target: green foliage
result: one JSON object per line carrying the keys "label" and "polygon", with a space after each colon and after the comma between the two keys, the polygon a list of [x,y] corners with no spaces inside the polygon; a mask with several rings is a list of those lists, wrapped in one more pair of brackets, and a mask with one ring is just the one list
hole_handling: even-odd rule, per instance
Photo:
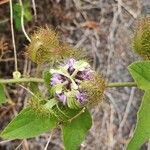
{"label": "green foliage", "polygon": [[5,102],[6,98],[4,91],[4,88],[2,84],[0,84],[0,104],[7,102],[6,101]]}
{"label": "green foliage", "polygon": [[[19,3],[15,3],[14,5],[13,3],[13,13],[14,11],[13,15],[15,22],[16,29],[19,30],[21,29],[21,13],[22,9]],[[30,1],[29,0],[25,0],[23,4],[24,12],[24,22],[25,24],[32,20],[32,15],[30,9]]]}
{"label": "green foliage", "polygon": [[127,150],[136,150],[140,149],[140,148],[150,137],[150,115],[149,117],[150,113],[150,91],[146,91],[148,92],[145,92],[144,99],[143,97],[142,103],[140,107],[139,111],[137,115],[137,124],[135,129],[134,134],[128,145]]}
{"label": "green foliage", "polygon": [[[2,132],[1,135],[2,138],[12,140],[16,139],[20,139],[31,138],[39,135],[47,131],[56,127],[61,123],[62,127],[62,131],[64,143],[66,150],[76,150],[84,139],[86,135],[92,124],[92,119],[90,114],[87,109],[83,108],[79,110],[71,109],[66,108],[68,107],[62,106],[56,108],[57,110],[57,114],[53,115],[45,115],[44,117],[44,113],[42,116],[35,111],[30,107],[27,108],[20,112],[8,125]],[[53,107],[50,102],[50,105],[46,105],[48,109]],[[61,119],[56,117],[58,116],[62,118]],[[52,101],[53,104],[56,101]]]}
{"label": "green foliage", "polygon": [[84,139],[88,131],[91,127],[92,123],[92,119],[90,114],[86,109],[86,111],[76,118],[74,119],[70,122],[65,123],[62,128],[63,137],[64,145],[66,150],[76,150],[80,145]]}
{"label": "green foliage", "polygon": [[52,116],[42,116],[38,115],[35,111],[31,110],[33,109],[29,107],[19,113],[8,125],[1,134],[1,136],[5,139],[13,140],[14,139],[18,139],[31,138],[39,135],[51,129],[55,128],[58,122],[57,121],[56,117]]}
{"label": "green foliage", "polygon": [[133,64],[129,66],[129,70],[137,84],[139,88],[145,91],[145,94],[143,99],[139,110],[137,114],[137,122],[133,137],[131,139],[128,145],[127,149],[130,150],[136,150],[140,149],[140,148],[150,137],[150,115],[149,117],[150,111],[150,61],[141,61],[143,62],[139,62],[133,63]]}
{"label": "green foliage", "polygon": [[140,89],[145,90],[150,90],[150,61],[138,61],[140,62],[136,62],[130,65],[128,69],[129,69],[130,72],[137,84]]}

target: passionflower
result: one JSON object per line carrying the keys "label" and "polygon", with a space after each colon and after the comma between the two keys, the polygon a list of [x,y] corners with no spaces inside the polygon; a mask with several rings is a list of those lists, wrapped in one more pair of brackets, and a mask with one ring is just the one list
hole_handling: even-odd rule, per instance
{"label": "passionflower", "polygon": [[[53,94],[55,98],[59,101],[63,103],[63,105],[66,105],[71,108],[79,108],[84,106],[88,104],[90,99],[89,98],[90,94],[89,96],[88,92],[91,93],[83,86],[81,85],[87,81],[92,82],[93,78],[94,80],[95,72],[86,61],[82,60],[76,61],[76,60],[72,58],[68,60],[67,60],[56,69],[51,69],[50,72],[52,75],[50,82],[50,84],[52,87]],[[92,87],[90,87],[91,89],[92,91]],[[88,84],[87,87],[88,89]]]}

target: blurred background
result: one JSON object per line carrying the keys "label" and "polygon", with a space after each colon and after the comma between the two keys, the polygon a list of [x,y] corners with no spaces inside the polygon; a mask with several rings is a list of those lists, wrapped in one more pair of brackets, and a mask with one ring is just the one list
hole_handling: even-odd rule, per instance
{"label": "blurred background", "polygon": [[[65,41],[77,48],[83,48],[92,60],[92,64],[93,68],[104,75],[108,82],[114,82],[133,81],[126,67],[133,62],[140,59],[137,55],[132,52],[132,39],[137,19],[143,16],[150,14],[150,0],[18,0],[12,0],[14,26],[15,46],[16,44],[19,71],[26,77],[33,74],[35,70],[35,64],[31,63],[25,56],[25,46],[29,43],[27,38],[32,34],[37,27],[43,27],[47,26],[52,27],[60,34],[62,41]],[[106,90],[104,103],[92,109],[93,119],[94,120],[92,128],[89,132],[85,140],[80,147],[81,150],[124,150],[129,138],[132,136],[136,120],[136,114],[140,104],[143,93],[135,88],[115,88]],[[14,70],[14,58],[11,31],[10,0],[0,0],[0,78],[12,78],[12,73]],[[5,104],[0,107],[0,130],[2,130],[10,121],[26,104],[29,96],[25,90],[16,85],[9,85],[5,87],[5,92],[10,103]],[[18,140],[1,142],[4,140],[0,139],[0,150],[12,150],[16,149],[23,150],[43,150],[47,142],[50,133],[47,133],[32,139],[22,141]],[[60,130],[55,130],[48,148],[48,150],[63,150],[63,145],[60,136]],[[21,25],[21,2],[24,9],[24,29]],[[150,141],[141,148],[144,150],[150,149]],[[21,144],[20,148],[17,146]]]}

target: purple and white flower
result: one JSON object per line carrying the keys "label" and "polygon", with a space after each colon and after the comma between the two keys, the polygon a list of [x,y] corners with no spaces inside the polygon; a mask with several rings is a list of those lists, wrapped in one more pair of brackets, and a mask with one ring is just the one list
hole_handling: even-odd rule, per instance
{"label": "purple and white flower", "polygon": [[85,80],[89,80],[93,77],[94,73],[89,64],[85,61],[76,61],[76,60],[72,58],[68,60],[63,64],[62,64],[57,68],[59,69],[53,69],[49,71],[52,73],[52,77],[50,83],[52,87],[55,86],[63,85],[63,88],[62,86],[61,91],[54,90],[54,95],[59,101],[63,103],[63,105],[67,105],[69,104],[70,107],[74,108],[74,106],[70,106],[72,103],[69,103],[69,98],[67,92],[70,93],[74,93],[71,95],[71,99],[73,97],[75,102],[74,104],[82,106],[83,105],[87,103],[87,93],[83,92],[80,86],[80,83]]}

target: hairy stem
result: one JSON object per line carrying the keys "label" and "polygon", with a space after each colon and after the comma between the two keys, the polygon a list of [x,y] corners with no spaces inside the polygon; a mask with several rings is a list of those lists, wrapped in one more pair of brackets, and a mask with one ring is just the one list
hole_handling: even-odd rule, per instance
{"label": "hairy stem", "polygon": [[[41,78],[36,78],[30,77],[32,78],[26,78],[12,79],[0,79],[0,83],[4,84],[15,83],[24,83],[33,82],[42,83],[45,81]],[[115,82],[111,83],[108,83],[107,86],[108,88],[117,87],[137,87],[137,84],[134,82]]]}
{"label": "hairy stem", "polygon": [[113,88],[111,87],[137,87],[137,84],[134,82],[115,82],[113,83],[109,83],[108,82],[107,87]]}
{"label": "hairy stem", "polygon": [[39,78],[20,78],[18,79],[0,79],[0,83],[4,84],[15,83],[22,83],[35,82],[42,83],[45,81],[43,79]]}

